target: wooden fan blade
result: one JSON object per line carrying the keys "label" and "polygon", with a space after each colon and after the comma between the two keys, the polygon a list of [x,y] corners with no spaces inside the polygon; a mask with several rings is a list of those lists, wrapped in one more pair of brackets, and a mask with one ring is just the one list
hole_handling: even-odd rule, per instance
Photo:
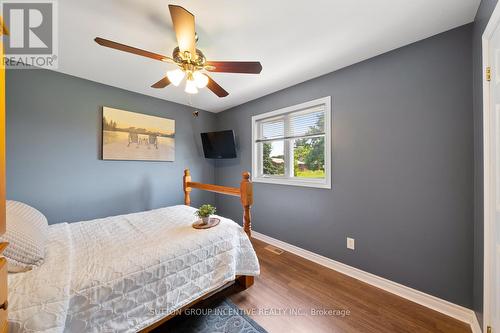
{"label": "wooden fan blade", "polygon": [[208,90],[209,89],[219,97],[225,97],[229,95],[229,93],[218,84],[210,77],[207,74],[207,76],[209,79],[207,86]]}
{"label": "wooden fan blade", "polygon": [[[262,65],[258,62],[233,61],[209,61],[205,63],[205,66],[209,66],[206,70],[213,72],[241,73],[250,74],[259,74],[262,70]],[[216,67],[211,69],[210,66]]]}
{"label": "wooden fan blade", "polygon": [[151,87],[154,88],[165,88],[167,86],[171,83],[168,78],[169,77],[165,77],[160,80],[152,85]]}
{"label": "wooden fan blade", "polygon": [[96,36],[95,42],[102,46],[103,46],[126,52],[158,60],[165,62],[175,62],[170,57],[164,56],[160,54],[155,53],[144,50],[119,43],[109,40],[97,37]]}
{"label": "wooden fan blade", "polygon": [[178,43],[179,48],[181,52],[189,51],[191,53],[192,59],[196,59],[197,55],[196,53],[195,38],[195,20],[194,15],[182,7],[175,5],[169,5],[169,9],[171,16]]}

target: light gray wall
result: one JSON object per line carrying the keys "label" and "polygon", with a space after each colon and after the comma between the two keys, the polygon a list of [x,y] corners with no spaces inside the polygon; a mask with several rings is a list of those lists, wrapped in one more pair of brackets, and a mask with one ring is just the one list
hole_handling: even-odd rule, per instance
{"label": "light gray wall", "polygon": [[482,0],[475,18],[473,30],[473,102],[474,124],[474,165],[475,185],[474,189],[475,193],[474,198],[475,205],[474,214],[474,275],[473,298],[473,307],[480,322],[482,325],[483,299],[483,262],[484,242],[483,199],[483,132],[482,128],[483,124],[482,81],[482,35],[486,26],[497,3],[497,0]]}
{"label": "light gray wall", "polygon": [[[238,159],[217,161],[215,178],[219,185],[236,185],[242,171],[251,169],[251,116],[325,96],[332,96],[333,128],[333,189],[329,190],[254,183],[255,201],[253,212],[253,226],[256,231],[464,306],[472,307],[473,217],[473,158],[471,25],[467,25],[329,74],[280,91],[221,113],[217,117],[218,129],[234,129],[240,146]],[[220,213],[241,221],[241,209],[236,200],[217,195],[216,203]],[[356,251],[346,250],[346,235],[356,239]]]}
{"label": "light gray wall", "polygon": [[[183,203],[182,181],[183,169],[190,166],[194,179],[210,183],[214,182],[214,166],[212,162],[203,158],[199,133],[214,127],[215,114],[202,111],[197,119],[192,118],[192,108],[51,71],[36,70],[11,70],[7,72],[6,90],[7,122],[7,198],[25,202],[41,210],[52,223],[81,220],[126,213]],[[104,105],[141,113],[170,118],[176,121],[175,162],[104,161],[100,159],[101,107]],[[214,201],[214,195],[206,193],[193,192],[194,204]]]}

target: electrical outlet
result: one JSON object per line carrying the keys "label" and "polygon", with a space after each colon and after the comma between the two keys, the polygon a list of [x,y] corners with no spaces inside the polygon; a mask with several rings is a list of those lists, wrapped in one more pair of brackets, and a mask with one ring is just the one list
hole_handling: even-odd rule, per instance
{"label": "electrical outlet", "polygon": [[353,250],[355,249],[355,239],[348,237],[347,238],[347,248]]}

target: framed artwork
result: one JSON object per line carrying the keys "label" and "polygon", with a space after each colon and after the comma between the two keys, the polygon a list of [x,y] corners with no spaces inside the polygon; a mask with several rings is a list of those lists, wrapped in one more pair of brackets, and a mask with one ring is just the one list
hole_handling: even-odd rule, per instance
{"label": "framed artwork", "polygon": [[175,161],[175,120],[126,111],[108,107],[103,107],[102,118],[102,156],[103,160],[124,160],[147,161]]}

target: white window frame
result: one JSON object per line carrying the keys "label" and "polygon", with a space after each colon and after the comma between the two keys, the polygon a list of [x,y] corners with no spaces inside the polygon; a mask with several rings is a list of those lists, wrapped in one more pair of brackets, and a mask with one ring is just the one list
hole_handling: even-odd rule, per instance
{"label": "white window frame", "polygon": [[[331,134],[331,96],[321,98],[303,103],[256,115],[252,117],[252,182],[286,185],[331,189],[331,147],[332,143]],[[325,108],[325,179],[312,179],[291,177],[294,169],[290,170],[288,163],[285,163],[285,176],[264,176],[260,174],[262,161],[259,145],[256,140],[259,134],[258,131],[257,121],[275,116],[278,116],[324,104]],[[289,140],[285,140],[284,149],[284,157],[285,161],[289,160],[290,149],[294,149],[288,144]]]}

